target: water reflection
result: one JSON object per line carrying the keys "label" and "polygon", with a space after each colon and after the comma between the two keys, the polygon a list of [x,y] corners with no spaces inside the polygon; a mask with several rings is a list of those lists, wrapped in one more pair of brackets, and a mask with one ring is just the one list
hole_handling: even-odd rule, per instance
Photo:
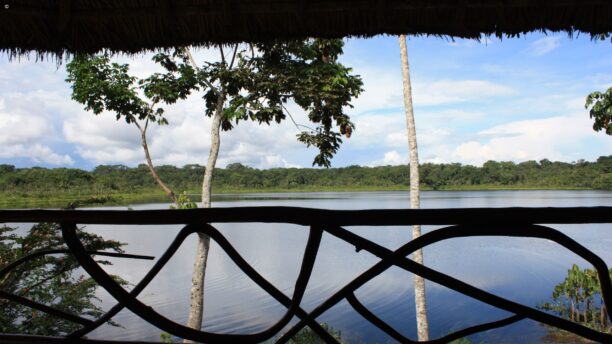
{"label": "water reflection", "polygon": [[[484,237],[447,240],[425,248],[425,262],[428,266],[514,301],[533,306],[548,298],[553,287],[561,280],[572,262],[586,267],[585,262],[550,241],[538,239]],[[212,243],[206,280],[205,329],[213,332],[242,333],[260,331],[275,323],[286,310],[243,274],[217,245]],[[287,295],[292,294],[308,234],[308,227],[280,224],[217,224],[218,228],[250,265]],[[585,191],[506,191],[502,192],[424,192],[423,207],[433,208],[531,206],[591,206],[612,204],[612,193]],[[356,252],[354,247],[327,234],[323,238],[320,251],[302,305],[304,309],[311,310],[354,278],[377,262],[377,258],[364,251]],[[398,268],[391,268],[359,289],[355,294],[369,309],[406,336],[416,338],[412,275]],[[155,280],[141,293],[140,300],[152,306],[160,313],[180,323],[185,323],[189,302],[189,292],[196,237],[190,237]],[[252,195],[237,201],[219,201],[213,205],[220,207],[276,205],[339,209],[404,208],[408,203],[408,194],[399,192],[343,193],[282,194],[282,199],[275,199],[273,194],[262,199]],[[427,291],[431,335],[436,337],[464,327],[507,316],[506,312],[494,308],[429,282]],[[127,252],[160,256],[182,226],[87,226],[88,230],[128,244]],[[346,302],[342,302],[318,319],[342,331],[344,340],[357,343],[394,342],[354,312]],[[555,225],[561,230],[595,252],[609,264],[612,260],[610,225]],[[93,333],[92,338],[159,340],[159,331],[125,310],[115,318],[124,328],[103,327]],[[545,330],[534,322],[526,320],[510,326],[472,337],[476,341],[514,342],[519,341],[533,342],[545,335]],[[390,249],[395,249],[410,239],[410,229],[403,227],[353,227],[347,229]],[[145,261],[129,261],[116,259],[108,271],[136,284],[154,263]],[[135,209],[167,208],[164,204],[134,205]],[[99,295],[108,308],[113,300],[101,290]],[[424,231],[430,231],[434,227],[423,227]]]}

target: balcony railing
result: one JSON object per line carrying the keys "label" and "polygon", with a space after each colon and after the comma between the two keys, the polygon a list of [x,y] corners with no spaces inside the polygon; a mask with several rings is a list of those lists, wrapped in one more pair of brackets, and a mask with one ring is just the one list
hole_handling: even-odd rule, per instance
{"label": "balcony railing", "polygon": [[[444,240],[466,237],[493,236],[539,238],[553,241],[589,262],[597,270],[608,318],[612,318],[612,287],[607,265],[602,259],[574,240],[549,226],[559,224],[612,223],[612,207],[566,208],[488,208],[397,210],[357,210],[347,211],[284,207],[245,207],[204,209],[127,211],[30,210],[0,211],[0,223],[20,223],[51,222],[60,223],[67,250],[50,250],[33,253],[0,269],[0,278],[23,262],[45,255],[63,253],[74,255],[85,271],[118,302],[99,319],[92,320],[51,308],[20,296],[0,291],[0,297],[82,325],[80,329],[63,337],[48,337],[8,334],[0,334],[0,343],[42,343],[61,342],[112,343],[107,341],[85,339],[86,335],[103,324],[125,308],[163,331],[178,337],[208,343],[258,343],[274,338],[277,343],[285,343],[302,328],[308,326],[327,343],[338,343],[315,319],[345,299],[361,316],[399,342],[410,343],[415,341],[405,337],[366,308],[355,295],[355,290],[391,267],[395,266],[475,299],[514,314],[504,319],[465,328],[428,343],[445,343],[472,334],[508,325],[523,319],[530,319],[601,343],[612,343],[612,334],[604,333],[490,293],[406,258],[416,250]],[[137,299],[140,292],[152,281],[189,235],[203,232],[217,243],[237,266],[252,280],[287,309],[281,319],[263,332],[249,334],[222,334],[195,330],[168,319]],[[79,240],[76,229],[81,224],[102,224],[113,225],[128,224],[145,225],[178,224],[185,225],[141,281],[130,291],[125,290],[95,262],[91,255],[106,255],[137,259],[152,257],[86,251]],[[212,224],[218,223],[281,223],[302,225],[310,233],[292,296],[286,295],[267,280],[242,258],[229,241]],[[317,256],[321,239],[324,232],[378,257],[380,261],[354,279],[308,313],[300,305]],[[448,226],[426,233],[417,239],[409,241],[393,251],[346,230],[344,226],[408,226],[414,224]],[[286,332],[281,332],[295,315],[300,320]]]}

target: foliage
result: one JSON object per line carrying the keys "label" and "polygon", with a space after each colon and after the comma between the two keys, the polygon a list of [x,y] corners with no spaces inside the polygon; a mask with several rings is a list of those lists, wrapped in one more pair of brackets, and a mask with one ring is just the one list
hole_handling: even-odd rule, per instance
{"label": "foliage", "polygon": [[176,205],[171,205],[170,208],[173,209],[193,209],[197,208],[197,204],[191,200],[188,196],[186,192],[182,192],[177,199]]}
{"label": "foliage", "polygon": [[[148,120],[163,124],[168,123],[163,116],[163,108],[152,109],[161,97],[150,90],[151,86],[147,85],[145,80],[141,80],[129,74],[129,65],[111,62],[109,55],[87,55],[77,54],[66,66],[68,76],[66,81],[71,83],[72,93],[72,99],[85,105],[85,109],[97,115],[101,114],[104,110],[114,112],[118,121],[123,118],[127,123],[133,123],[139,120]],[[168,101],[177,99],[181,97],[186,98],[185,94],[178,92],[171,92],[160,86],[156,91],[165,96]],[[143,99],[139,93],[143,91],[152,98],[151,104]],[[192,68],[189,72],[192,76],[195,73]]]}
{"label": "foliage", "polygon": [[[306,326],[293,336],[288,342],[290,344],[320,344],[325,343],[313,330]],[[338,342],[342,343],[341,332],[340,330],[337,330],[325,323],[322,323],[321,325],[323,329],[330,333]]]}
{"label": "foliage", "polygon": [[590,107],[590,117],[594,120],[593,129],[596,131],[603,131],[608,135],[612,135],[612,86],[607,91],[602,93],[597,91],[592,93],[587,96],[585,105],[586,109]]}
{"label": "foliage", "polygon": [[172,335],[168,334],[170,333],[163,332],[161,333],[160,334],[160,342],[163,343],[173,343]]}
{"label": "foliage", "polygon": [[[343,40],[309,39],[301,41],[277,42],[246,46],[242,50],[236,45],[229,63],[221,47],[222,60],[217,62],[207,62],[196,68],[190,63],[190,57],[184,48],[177,48],[171,52],[160,52],[153,56],[152,60],[163,68],[163,72],[141,79],[129,74],[129,65],[111,62],[109,55],[78,55],[67,64],[68,80],[72,87],[72,98],[85,105],[86,109],[98,114],[105,110],[115,113],[116,117],[130,123],[143,120],[166,124],[165,111],[159,104],[172,104],[197,91],[202,91],[205,104],[205,115],[211,117],[217,112],[221,101],[222,121],[222,130],[230,130],[241,121],[255,121],[261,124],[279,123],[286,118],[287,110],[285,106],[291,99],[307,113],[310,122],[316,124],[316,128],[298,133],[298,139],[308,145],[320,149],[312,164],[329,167],[331,158],[337,151],[342,142],[341,135],[349,137],[354,126],[343,110],[351,106],[350,100],[360,94],[362,83],[359,76],[351,75],[351,70],[336,61],[342,52]],[[333,124],[340,128],[336,132]]]}
{"label": "foliage", "polygon": [[[547,302],[541,305],[539,308],[550,311],[562,317],[581,324],[601,331],[608,332],[612,331],[612,327],[608,323],[608,319],[606,310],[601,292],[601,287],[597,273],[594,269],[586,269],[582,270],[575,264],[568,271],[566,278],[562,282],[555,286],[552,296],[552,302]],[[609,273],[612,278],[612,268]]]}
{"label": "foliage", "polygon": [[[490,187],[489,188],[579,188],[612,190],[612,156],[602,156],[594,162],[578,161],[574,163],[556,162],[545,160],[516,163],[490,161],[479,167],[457,164],[421,164],[420,171],[422,186],[431,189]],[[40,200],[51,197],[74,197],[91,204],[101,201],[112,201],[126,195],[147,192],[156,192],[157,187],[150,175],[147,166],[129,167],[121,165],[101,165],[90,171],[63,168],[49,169],[36,167],[30,168],[16,168],[10,164],[4,170],[0,169],[0,193],[4,198],[17,197]],[[352,166],[326,169],[299,168],[277,168],[261,170],[236,163],[215,170],[213,185],[217,190],[239,191],[278,190],[382,189],[404,189],[409,182],[409,172],[406,166],[391,166],[369,167]],[[180,190],[199,190],[204,167],[197,165],[186,165],[181,168],[170,166],[158,166],[158,173],[172,188]]]}
{"label": "foliage", "polygon": [[[237,99],[233,104],[253,104],[258,106],[256,99],[267,98],[270,111],[267,118],[274,118],[277,122],[285,117],[283,113],[284,105],[290,99],[307,112],[309,121],[318,125],[315,129],[309,128],[297,135],[300,142],[319,148],[319,153],[313,161],[313,165],[329,167],[331,159],[342,143],[341,135],[350,137],[355,126],[344,112],[344,108],[351,107],[351,100],[362,92],[362,82],[359,76],[351,75],[351,69],[340,64],[337,60],[342,53],[343,41],[339,39],[310,39],[303,41],[277,42],[259,44],[255,47],[263,53],[253,59],[255,67],[259,72],[253,83],[247,86],[248,94]],[[252,116],[249,106],[245,106],[235,121]],[[337,133],[333,129],[334,124],[340,129]]]}
{"label": "foliage", "polygon": [[[0,289],[50,306],[66,312],[92,318],[104,314],[97,304],[95,293],[97,286],[93,279],[80,275],[76,259],[70,255],[48,255],[23,263],[0,280]],[[1,299],[0,304],[0,332],[45,335],[57,335],[69,333],[81,327],[81,325],[59,319],[42,312]],[[40,223],[33,226],[24,237],[14,234],[15,228],[4,226],[0,227],[0,268],[28,254],[47,249],[66,248],[60,235],[61,229],[59,225],[54,223]],[[111,250],[122,253],[122,243],[106,239],[79,229],[78,234],[86,250]],[[98,259],[99,264],[110,265],[108,261]],[[126,283],[118,279],[122,284]]]}

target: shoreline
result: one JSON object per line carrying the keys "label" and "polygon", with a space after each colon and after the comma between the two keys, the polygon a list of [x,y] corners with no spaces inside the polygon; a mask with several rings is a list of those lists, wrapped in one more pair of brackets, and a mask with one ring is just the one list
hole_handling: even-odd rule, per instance
{"label": "shoreline", "polygon": [[[156,190],[144,190],[140,193],[74,194],[43,195],[37,197],[33,195],[21,196],[14,196],[0,193],[0,209],[58,208],[65,208],[71,203],[81,206],[126,206],[147,203],[169,203],[166,195]],[[335,192],[339,193],[362,192],[409,192],[409,187],[382,186],[378,187],[340,187],[306,188],[281,188],[247,189],[220,188],[213,193],[213,198],[224,198],[233,195],[277,193],[281,194],[300,193],[318,193]],[[484,185],[459,185],[439,188],[435,190],[426,186],[420,190],[425,191],[461,192],[472,191],[595,191],[601,191],[605,192],[610,190],[599,190],[590,188],[578,187],[516,186]],[[199,194],[194,191],[187,191],[187,195],[198,203]]]}

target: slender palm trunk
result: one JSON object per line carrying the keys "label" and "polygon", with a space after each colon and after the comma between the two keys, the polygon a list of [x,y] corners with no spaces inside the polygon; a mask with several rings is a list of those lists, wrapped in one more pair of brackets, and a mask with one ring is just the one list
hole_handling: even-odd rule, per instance
{"label": "slender palm trunk", "polygon": [[[420,208],[420,194],[416,132],[413,109],[411,85],[406,40],[405,35],[400,35],[399,39],[403,78],[403,87],[404,101],[408,131],[408,140],[410,156],[410,205],[412,209]],[[414,275],[415,302],[418,340],[425,341],[429,340],[425,289],[425,281],[421,276]],[[414,261],[423,265],[423,254],[421,249],[414,252],[413,257]],[[415,239],[421,235],[421,229],[419,225],[415,225],[412,229],[412,238]]]}
{"label": "slender palm trunk", "polygon": [[[191,297],[191,302],[187,326],[196,329],[201,329],[203,317],[204,301],[204,288],[205,274],[210,243],[210,237],[204,234],[199,234],[192,278]],[[220,129],[222,121],[222,115],[223,105],[225,101],[225,92],[222,91],[219,96],[213,118],[211,130],[211,146],[207,164],[205,168],[204,178],[202,186],[202,208],[210,208],[211,204],[211,198],[212,176],[216,163],[220,146]],[[192,343],[191,341],[185,340],[184,343]]]}

